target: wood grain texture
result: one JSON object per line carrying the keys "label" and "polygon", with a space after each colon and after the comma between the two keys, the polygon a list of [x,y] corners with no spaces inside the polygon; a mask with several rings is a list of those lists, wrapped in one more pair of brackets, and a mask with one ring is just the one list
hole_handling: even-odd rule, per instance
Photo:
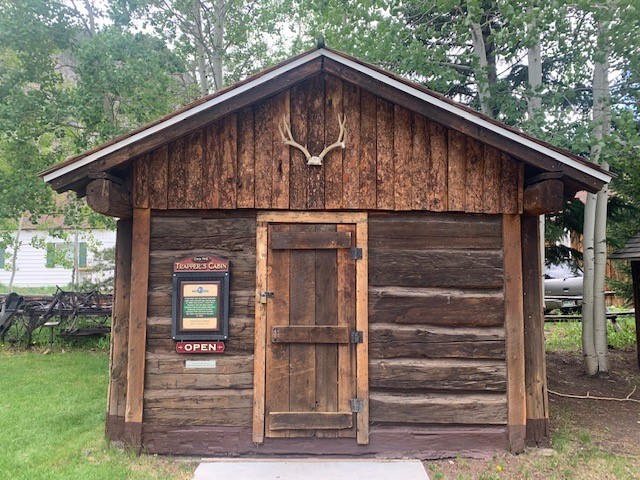
{"label": "wood grain texture", "polygon": [[233,114],[226,117],[220,122],[222,138],[220,140],[221,164],[220,175],[221,175],[220,188],[220,207],[224,209],[235,209],[237,205],[237,165],[238,161],[237,154],[237,119],[237,115]]}
{"label": "wood grain texture", "polygon": [[519,166],[517,162],[506,154],[501,155],[502,168],[501,172],[502,200],[502,212],[508,214],[516,214],[521,213],[518,208],[519,192]]}
{"label": "wood grain texture", "polygon": [[132,220],[118,220],[116,236],[116,253],[114,289],[114,301],[111,325],[111,343],[110,347],[109,382],[107,406],[107,416],[115,420],[107,424],[106,435],[112,441],[123,441],[126,403],[128,343],[130,300],[131,259],[132,251]]}
{"label": "wood grain texture", "polygon": [[[224,124],[219,121],[208,126],[205,130],[205,156],[203,172],[204,177],[203,182],[203,187],[202,208],[209,209],[220,209],[221,202],[223,158],[222,145],[224,133]],[[169,179],[173,182],[173,176]]]}
{"label": "wood grain texture", "polygon": [[357,398],[362,400],[363,404],[362,410],[356,414],[357,433],[356,437],[358,445],[365,445],[369,443],[369,375],[368,366],[369,356],[368,349],[369,335],[368,331],[369,315],[368,309],[369,265],[368,230],[366,218],[356,224],[356,236],[357,244],[362,250],[362,258],[356,262],[356,329],[363,333],[363,342],[356,347],[356,390]]}
{"label": "wood grain texture", "polygon": [[[326,119],[324,109],[324,105],[325,83],[320,75],[309,80],[307,83],[308,88],[307,97],[308,104],[306,106],[307,118],[308,148],[311,155],[319,155],[322,151],[326,143],[325,136],[325,126]],[[324,161],[322,166],[307,166],[308,193],[307,206],[308,209],[323,209],[325,202],[325,174],[326,164]]]}
{"label": "wood grain texture", "polygon": [[360,208],[360,172],[365,161],[364,156],[361,163],[362,136],[361,131],[363,121],[360,109],[361,103],[360,90],[357,86],[347,83],[343,83],[343,110],[345,117],[347,130],[345,136],[345,143],[348,147],[343,150],[342,157],[343,163],[341,185],[342,183],[342,207],[346,209],[356,209]]}
{"label": "wood grain texture", "polygon": [[290,154],[289,147],[283,143],[277,126],[283,121],[290,122],[290,95],[288,89],[275,97],[273,103],[272,124],[271,128],[272,138],[272,159],[273,163],[271,168],[272,178],[272,208],[287,209],[289,205]]}
{"label": "wood grain texture", "polygon": [[149,174],[148,187],[149,207],[153,209],[159,209],[163,210],[167,209],[168,196],[168,168],[169,164],[168,157],[168,146],[165,145],[152,152],[149,156]]}
{"label": "wood grain texture", "polygon": [[465,211],[467,187],[466,168],[467,154],[465,137],[462,133],[455,130],[448,130],[447,161],[447,203],[449,211]]}
{"label": "wood grain texture", "polygon": [[427,184],[428,198],[428,204],[427,209],[433,211],[448,211],[448,206],[447,193],[448,187],[447,183],[448,179],[447,151],[448,153],[447,131],[444,127],[436,123],[429,122],[431,163],[428,172],[428,180]]}
{"label": "wood grain texture", "polygon": [[[290,147],[290,208],[294,210],[302,210],[307,209],[309,193],[309,168],[306,164],[306,159],[303,153],[298,149]],[[291,123],[290,123],[292,135],[296,142],[302,145],[308,145],[308,119],[307,115],[308,103],[308,90],[305,84],[301,84],[292,87],[291,92]]]}
{"label": "wood grain texture", "polygon": [[412,197],[413,193],[412,187],[413,183],[413,178],[412,159],[414,155],[413,144],[413,118],[410,111],[397,105],[394,105],[394,137],[393,144],[394,158],[393,162],[394,168],[394,208],[398,210],[411,210],[413,207]]}
{"label": "wood grain texture", "polygon": [[482,144],[475,140],[465,137],[466,144],[466,183],[464,187],[466,191],[465,204],[465,211],[470,212],[484,212],[484,207],[483,200],[485,184],[484,157],[484,149]]}
{"label": "wood grain texture", "polygon": [[205,143],[205,136],[203,130],[197,130],[185,138],[184,163],[184,169],[187,174],[185,178],[181,180],[180,185],[185,189],[182,208],[201,208],[204,206],[202,201],[203,197],[205,178],[204,173],[205,159],[204,155]]}
{"label": "wood grain texture", "polygon": [[376,180],[376,208],[384,210],[393,210],[395,197],[394,190],[394,105],[377,97],[376,152],[376,171],[377,175]]}
{"label": "wood grain texture", "polygon": [[[347,327],[327,325],[316,325],[314,326],[274,326],[271,330],[271,341],[275,343],[299,343],[322,344],[342,344],[349,343],[350,336],[350,332]],[[327,317],[321,317],[317,320],[323,320]]]}
{"label": "wood grain texture", "polygon": [[317,231],[315,232],[274,232],[270,241],[270,248],[277,250],[280,249],[328,249],[349,248],[351,244],[351,232],[345,232]]}
{"label": "wood grain texture", "polygon": [[412,208],[415,210],[427,210],[429,205],[429,195],[427,186],[429,183],[429,174],[431,170],[431,143],[429,129],[429,124],[426,118],[421,115],[413,114],[413,153],[410,164],[410,173],[412,180]]}
{"label": "wood grain texture", "polygon": [[250,107],[242,110],[238,113],[238,168],[237,191],[237,208],[253,208],[255,205],[255,167],[254,161],[255,149],[254,110]]}
{"label": "wood grain texture", "polygon": [[484,183],[483,196],[484,212],[491,214],[501,213],[502,209],[501,200],[502,195],[501,172],[502,165],[500,152],[496,148],[484,145]]}
{"label": "wood grain texture", "polygon": [[[328,209],[340,209],[343,205],[343,186],[345,179],[343,175],[343,166],[345,150],[341,148],[335,148],[324,157],[325,192],[324,207]],[[343,115],[344,111],[343,102],[343,82],[332,76],[327,76],[325,79],[325,96],[324,100],[325,126],[325,144],[329,145],[337,141],[339,132],[339,126],[338,117]],[[348,127],[345,122],[345,128],[354,128],[359,125],[351,118]],[[349,148],[354,148],[351,144]],[[356,121],[360,119],[356,117]]]}
{"label": "wood grain texture", "polygon": [[149,154],[145,154],[136,159],[133,164],[133,177],[131,197],[132,206],[139,208],[149,208],[149,196],[148,192],[149,182]]}
{"label": "wood grain texture", "polygon": [[267,321],[266,305],[259,303],[260,293],[267,290],[267,283],[268,223],[258,221],[256,231],[256,277],[255,281],[256,287],[254,301],[257,306],[255,312],[254,376],[253,395],[252,441],[257,444],[263,443],[265,434],[265,408],[266,378],[265,361],[266,357]]}
{"label": "wood grain texture", "polygon": [[255,208],[271,208],[273,195],[272,189],[273,145],[273,136],[274,116],[273,99],[268,99],[258,103],[255,107],[255,148],[254,152],[255,156],[254,162],[255,180]]}
{"label": "wood grain texture", "polygon": [[507,397],[509,402],[508,423],[510,427],[515,427],[510,430],[510,448],[514,453],[522,451],[525,445],[526,421],[525,355],[524,344],[523,291],[521,231],[520,215],[503,215],[504,273],[505,316],[507,379]]}
{"label": "wood grain texture", "polygon": [[352,427],[353,420],[351,412],[271,412],[269,415],[269,420],[272,430],[285,430],[294,428],[301,429],[316,430],[314,429],[323,430],[340,429]]}
{"label": "wood grain texture", "polygon": [[[130,434],[124,439],[126,443],[137,449],[141,448],[141,440],[138,425],[142,425],[143,417],[144,377],[146,341],[147,295],[149,271],[149,244],[151,213],[150,209],[141,209],[135,208],[133,216],[129,316],[127,372],[127,385],[125,419],[125,435],[129,429]],[[129,423],[130,428],[126,429]]]}
{"label": "wood grain texture", "polygon": [[521,221],[522,241],[523,301],[524,330],[525,382],[526,396],[527,444],[538,446],[549,446],[550,442],[549,421],[549,411],[546,374],[544,325],[542,277],[539,238],[539,218],[534,216],[523,216]]}
{"label": "wood grain texture", "polygon": [[361,112],[360,139],[360,146],[361,158],[359,166],[359,174],[360,196],[359,207],[363,209],[375,209],[377,206],[377,174],[376,170],[377,158],[377,101],[375,96],[365,90],[361,90],[360,103]]}

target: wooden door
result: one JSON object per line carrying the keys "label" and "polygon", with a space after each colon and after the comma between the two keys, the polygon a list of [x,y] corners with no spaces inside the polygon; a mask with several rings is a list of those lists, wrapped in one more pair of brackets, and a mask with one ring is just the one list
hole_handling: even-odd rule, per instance
{"label": "wooden door", "polygon": [[259,222],[258,241],[266,244],[257,250],[264,252],[266,257],[258,260],[258,284],[256,316],[256,347],[264,339],[264,356],[256,349],[256,381],[264,380],[264,391],[259,388],[254,392],[256,403],[260,403],[258,396],[263,395],[263,408],[254,409],[254,441],[256,432],[256,420],[265,437],[357,437],[359,443],[368,443],[367,355],[366,342],[366,288],[362,289],[363,261],[365,265],[366,219],[363,227],[346,216],[331,221],[331,214],[317,214],[304,218],[304,222],[286,221],[292,216],[276,215],[277,221]]}

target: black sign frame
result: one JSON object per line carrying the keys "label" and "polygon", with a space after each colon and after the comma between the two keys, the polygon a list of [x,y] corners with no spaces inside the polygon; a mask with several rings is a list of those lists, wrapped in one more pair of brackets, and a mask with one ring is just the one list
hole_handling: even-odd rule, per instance
{"label": "black sign frame", "polygon": [[[192,340],[229,340],[229,298],[230,262],[225,260],[229,266],[226,271],[178,271],[174,270],[172,284],[173,288],[172,299],[172,339],[177,340],[187,341]],[[184,328],[183,315],[184,295],[183,297],[184,285],[199,284],[203,286],[217,286],[217,329],[206,329]],[[202,257],[193,257],[195,261]]]}

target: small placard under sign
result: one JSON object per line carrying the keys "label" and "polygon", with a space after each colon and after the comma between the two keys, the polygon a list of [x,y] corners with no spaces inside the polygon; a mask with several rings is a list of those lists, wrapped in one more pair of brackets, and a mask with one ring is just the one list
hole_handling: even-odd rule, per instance
{"label": "small placard under sign", "polygon": [[225,345],[223,341],[202,342],[195,341],[191,342],[183,341],[176,343],[176,352],[181,354],[192,353],[224,353]]}
{"label": "small placard under sign", "polygon": [[185,368],[188,369],[207,369],[207,368],[211,369],[216,368],[217,363],[216,360],[185,360]]}

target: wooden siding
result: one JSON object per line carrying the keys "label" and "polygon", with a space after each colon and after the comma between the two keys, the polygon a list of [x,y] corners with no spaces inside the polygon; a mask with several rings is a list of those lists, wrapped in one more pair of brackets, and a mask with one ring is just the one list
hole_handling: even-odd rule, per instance
{"label": "wooden siding", "polygon": [[[521,213],[524,165],[498,150],[436,123],[424,116],[378,97],[359,87],[329,75],[318,75],[267,99],[229,115],[134,160],[133,179],[133,207],[159,209],[232,209],[243,208],[308,210],[341,209],[347,210],[454,211],[473,213]],[[324,159],[323,166],[308,166],[300,150],[283,145],[277,125],[284,120],[290,123],[293,138],[316,155],[337,139],[339,114],[346,115],[346,149],[333,149]]]}
{"label": "wooden siding", "polygon": [[505,353],[502,234],[501,215],[439,214],[372,214],[369,219],[369,276],[371,421],[380,424],[470,424],[503,425],[507,423],[507,377]]}
{"label": "wooden siding", "polygon": [[[151,224],[149,290],[148,298],[147,345],[145,376],[144,425],[202,426],[210,425],[244,427],[251,424],[253,376],[253,321],[255,290],[255,237],[256,225],[254,213],[194,212],[176,212],[174,217],[153,216]],[[187,355],[175,353],[175,343],[171,338],[172,266],[173,260],[199,252],[212,254],[231,259],[230,306],[230,339],[226,342],[225,355]],[[183,362],[187,359],[216,359],[216,367],[207,369],[186,369]]]}

